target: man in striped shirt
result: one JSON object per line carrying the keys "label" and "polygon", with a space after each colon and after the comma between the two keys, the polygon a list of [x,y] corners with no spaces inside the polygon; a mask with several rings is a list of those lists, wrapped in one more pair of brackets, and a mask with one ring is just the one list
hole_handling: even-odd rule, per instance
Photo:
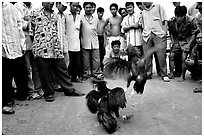
{"label": "man in striped shirt", "polygon": [[143,52],[142,52],[141,35],[142,32],[141,27],[141,21],[140,23],[141,16],[140,14],[136,14],[134,11],[134,3],[132,2],[126,2],[125,6],[128,12],[128,15],[125,17],[124,18],[122,22],[122,27],[124,31],[126,34],[126,41],[128,46],[130,46],[130,45],[134,47],[138,52],[139,50],[139,52],[142,57]]}

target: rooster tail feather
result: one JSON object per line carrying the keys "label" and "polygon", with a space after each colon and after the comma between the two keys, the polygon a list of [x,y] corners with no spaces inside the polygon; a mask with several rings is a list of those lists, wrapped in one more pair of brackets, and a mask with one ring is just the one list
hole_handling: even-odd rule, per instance
{"label": "rooster tail feather", "polygon": [[116,131],[117,127],[117,122],[115,118],[109,113],[105,113],[99,112],[97,116],[98,116],[98,119],[99,123],[103,125],[103,126],[109,134],[110,134]]}

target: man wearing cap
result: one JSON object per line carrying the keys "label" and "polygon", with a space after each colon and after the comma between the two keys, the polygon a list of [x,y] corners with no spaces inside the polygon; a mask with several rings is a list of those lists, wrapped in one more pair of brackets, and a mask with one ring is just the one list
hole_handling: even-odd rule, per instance
{"label": "man wearing cap", "polygon": [[32,28],[31,32],[33,32],[34,37],[33,46],[33,50],[39,70],[41,82],[44,93],[45,101],[49,102],[53,102],[54,100],[54,91],[50,82],[50,76],[51,72],[53,72],[58,82],[67,96],[82,96],[85,94],[78,91],[74,88],[72,86],[74,85],[68,81],[69,77],[67,73],[67,67],[65,63],[63,52],[58,35],[57,23],[58,23],[56,16],[56,15],[52,9],[54,5],[54,2],[42,2],[42,6],[44,7],[39,10],[31,12],[32,25],[31,29]]}

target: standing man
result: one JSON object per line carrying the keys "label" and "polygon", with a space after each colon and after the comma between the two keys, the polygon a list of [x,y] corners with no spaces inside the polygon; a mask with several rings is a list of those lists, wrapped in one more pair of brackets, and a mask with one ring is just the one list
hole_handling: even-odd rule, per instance
{"label": "standing man", "polygon": [[100,6],[97,10],[98,20],[99,18],[97,31],[98,33],[99,46],[100,58],[100,64],[102,72],[103,70],[103,59],[105,55],[105,46],[104,42],[105,38],[104,40],[105,36],[105,30],[104,28],[105,24],[105,20],[103,19],[104,9],[101,7]]}
{"label": "standing man", "polygon": [[128,12],[128,15],[123,19],[122,26],[123,29],[126,34],[126,41],[128,46],[133,46],[135,50],[137,50],[141,57],[143,55],[142,44],[141,33],[142,35],[141,19],[141,15],[139,14],[137,15],[134,11],[134,3],[132,2],[127,2],[126,1],[125,6]]}
{"label": "standing man", "polygon": [[14,92],[12,88],[12,82],[13,78],[14,78],[17,88],[17,92],[15,96],[17,100],[24,100],[27,98],[28,92],[28,75],[23,55],[24,55],[26,49],[25,38],[24,31],[23,33],[22,26],[22,21],[15,6],[14,7],[14,3],[9,3],[3,2],[2,5],[2,108],[2,113],[5,114],[12,114],[16,112],[13,110],[14,100]]}
{"label": "standing man", "polygon": [[[159,5],[158,4],[156,5],[151,2],[144,2],[144,9],[142,13],[142,22],[143,30],[142,34],[143,44],[144,55],[148,54],[148,53],[151,49],[152,48],[157,49],[156,51],[156,55],[157,53],[159,63],[161,75],[164,82],[169,82],[170,80],[167,75],[166,53],[167,39],[166,41],[167,29],[167,18],[164,9]],[[152,76],[152,55],[146,59],[146,67],[148,78],[151,78]]]}
{"label": "standing man", "polygon": [[34,36],[33,49],[33,50],[39,70],[41,82],[44,93],[45,101],[49,102],[53,102],[54,100],[54,91],[50,82],[50,77],[52,71],[63,90],[65,94],[65,95],[72,96],[82,96],[85,94],[78,91],[72,87],[74,85],[68,81],[69,77],[67,73],[67,67],[65,63],[63,52],[60,42],[58,38],[57,21],[56,15],[52,9],[54,4],[54,2],[43,2],[42,5],[42,9],[35,11],[31,14],[32,22],[32,27]]}
{"label": "standing man", "polygon": [[91,76],[96,76],[101,72],[100,69],[100,64],[99,49],[99,45],[97,33],[98,21],[97,17],[96,17],[92,15],[93,11],[92,2],[84,2],[83,5],[83,7],[85,11],[85,15],[82,16],[81,20],[82,24],[81,29],[81,41],[83,58],[84,68],[84,75],[83,73],[84,80],[85,80]]}
{"label": "standing man", "polygon": [[66,24],[66,38],[68,41],[68,50],[70,59],[70,63],[68,67],[68,72],[71,77],[71,81],[73,82],[77,82],[81,83],[82,82],[81,77],[82,77],[81,75],[80,68],[82,67],[80,57],[80,49],[81,51],[80,42],[80,38],[79,36],[81,23],[80,16],[81,15],[77,14],[77,9],[79,5],[79,2],[70,2],[70,11],[66,16],[67,19]]}
{"label": "standing man", "polygon": [[69,62],[68,46],[66,34],[66,28],[67,30],[66,25],[65,27],[67,20],[66,22],[66,18],[64,12],[67,9],[68,3],[64,2],[56,2],[56,7],[58,10],[57,16],[56,14],[57,19],[58,23],[57,21],[58,37],[61,45],[62,51],[63,49],[63,53],[65,60],[65,62],[68,68],[69,64],[70,60]]}

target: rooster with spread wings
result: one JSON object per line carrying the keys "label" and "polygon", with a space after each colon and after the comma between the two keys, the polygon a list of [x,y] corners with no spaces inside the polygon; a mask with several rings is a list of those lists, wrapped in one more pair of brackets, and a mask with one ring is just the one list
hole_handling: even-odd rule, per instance
{"label": "rooster with spread wings", "polygon": [[147,74],[145,70],[145,63],[144,58],[142,58],[138,51],[135,48],[131,46],[129,46],[126,51],[128,56],[128,61],[118,58],[111,58],[107,59],[105,64],[104,65],[104,75],[109,76],[115,76],[119,78],[125,79],[127,82],[127,89],[130,85],[131,81],[135,81],[133,88],[138,94],[143,94],[145,84],[147,80]]}

